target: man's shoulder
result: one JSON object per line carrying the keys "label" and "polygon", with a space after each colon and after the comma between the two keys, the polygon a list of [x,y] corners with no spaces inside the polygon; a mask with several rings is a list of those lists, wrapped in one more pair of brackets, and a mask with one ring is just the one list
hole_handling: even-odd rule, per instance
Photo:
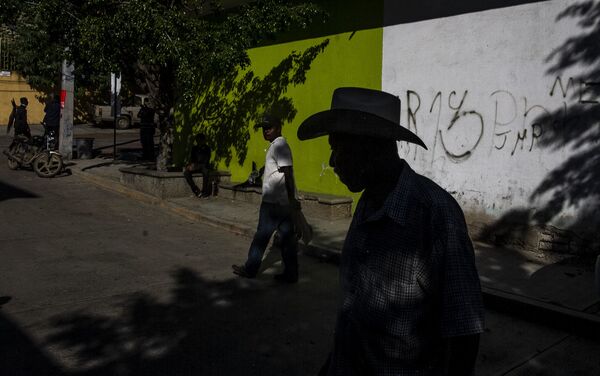
{"label": "man's shoulder", "polygon": [[289,145],[284,137],[279,137],[272,141],[271,147],[270,145],[270,150],[274,155],[279,156],[285,156],[289,154],[291,154],[291,149]]}
{"label": "man's shoulder", "polygon": [[445,189],[428,177],[415,173],[414,186],[413,193],[417,201],[426,206],[436,215],[449,216],[454,216],[458,214],[462,215],[462,210],[454,197]]}
{"label": "man's shoulder", "polygon": [[286,138],[282,136],[280,136],[273,140],[272,143],[274,146],[282,146],[284,145],[289,147],[289,145],[287,142]]}

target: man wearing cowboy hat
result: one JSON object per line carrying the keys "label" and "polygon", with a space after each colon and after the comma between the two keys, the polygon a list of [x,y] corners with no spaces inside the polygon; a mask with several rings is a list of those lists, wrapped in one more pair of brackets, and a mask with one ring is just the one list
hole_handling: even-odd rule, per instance
{"label": "man wearing cowboy hat", "polygon": [[416,173],[398,156],[397,141],[407,141],[426,148],[422,140],[400,124],[400,99],[390,94],[375,90],[356,88],[338,88],[333,95],[331,109],[313,115],[304,121],[298,129],[298,137],[302,140],[328,135],[331,148],[330,164],[343,183],[353,192],[364,192],[358,204],[343,248],[340,267],[342,298],[337,320],[332,352],[320,372],[324,375],[472,375],[477,354],[480,334],[484,330],[481,290],[472,247],[462,210],[450,194],[430,180]]}

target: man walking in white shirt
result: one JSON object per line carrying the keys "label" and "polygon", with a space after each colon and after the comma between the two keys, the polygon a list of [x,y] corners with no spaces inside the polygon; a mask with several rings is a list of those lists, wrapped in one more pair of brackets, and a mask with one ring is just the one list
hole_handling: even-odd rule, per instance
{"label": "man walking in white shirt", "polygon": [[281,134],[282,122],[278,117],[266,114],[258,125],[262,130],[264,139],[271,143],[267,151],[263,177],[262,198],[259,216],[259,223],[248,253],[248,258],[244,266],[232,265],[234,274],[247,278],[254,278],[258,273],[264,252],[274,231],[277,230],[281,240],[281,251],[284,268],[284,272],[275,276],[276,280],[280,282],[295,283],[298,279],[297,244],[292,216],[294,212],[300,210],[300,204],[297,198],[292,165],[292,155],[291,150],[285,139]]}

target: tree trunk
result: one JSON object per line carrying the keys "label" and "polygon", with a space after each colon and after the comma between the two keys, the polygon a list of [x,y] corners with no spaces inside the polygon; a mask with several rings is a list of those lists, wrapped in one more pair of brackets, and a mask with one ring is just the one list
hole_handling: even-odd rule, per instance
{"label": "tree trunk", "polygon": [[156,167],[157,171],[168,171],[171,166],[172,168],[172,157],[173,139],[174,117],[171,109],[167,115],[168,116],[161,116],[160,125],[159,129],[160,129],[159,153],[156,161]]}
{"label": "tree trunk", "polygon": [[172,63],[162,67],[143,65],[138,64],[136,71],[139,75],[136,80],[139,86],[148,93],[154,103],[155,108],[159,116],[159,129],[160,133],[159,152],[156,162],[156,167],[158,171],[168,171],[172,166],[172,154],[174,127],[174,118],[173,114],[175,101],[175,86],[174,73]]}
{"label": "tree trunk", "polygon": [[160,135],[159,154],[157,158],[156,165],[158,171],[167,171],[173,167],[172,148],[173,150],[174,132],[175,123],[174,112],[174,108],[176,100],[175,87],[174,67],[171,63],[165,67],[161,68],[160,72],[159,89],[163,118],[160,124]]}

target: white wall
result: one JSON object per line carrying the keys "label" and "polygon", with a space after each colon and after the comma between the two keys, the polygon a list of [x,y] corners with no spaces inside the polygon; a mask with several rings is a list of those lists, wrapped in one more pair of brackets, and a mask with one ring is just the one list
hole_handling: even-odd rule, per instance
{"label": "white wall", "polygon": [[[546,113],[558,111],[566,105],[598,106],[597,103],[576,103],[599,100],[582,88],[580,80],[586,81],[587,68],[582,66],[557,74],[547,72],[554,62],[547,57],[570,37],[580,35],[583,31],[572,17],[557,21],[557,16],[576,0],[557,0],[386,27],[384,33],[382,89],[397,95],[402,99],[402,124],[416,131],[430,148],[426,150],[402,144],[400,154],[416,170],[428,176],[453,193],[466,211],[482,211],[497,218],[512,208],[543,206],[546,198],[531,200],[532,193],[547,176],[576,151],[568,146],[548,147],[542,144],[543,133],[554,121],[562,123],[561,116],[537,125],[535,119]],[[555,218],[554,224],[567,227],[578,211],[570,207]],[[564,96],[557,82],[559,78],[564,88],[572,77],[572,84]]]}

